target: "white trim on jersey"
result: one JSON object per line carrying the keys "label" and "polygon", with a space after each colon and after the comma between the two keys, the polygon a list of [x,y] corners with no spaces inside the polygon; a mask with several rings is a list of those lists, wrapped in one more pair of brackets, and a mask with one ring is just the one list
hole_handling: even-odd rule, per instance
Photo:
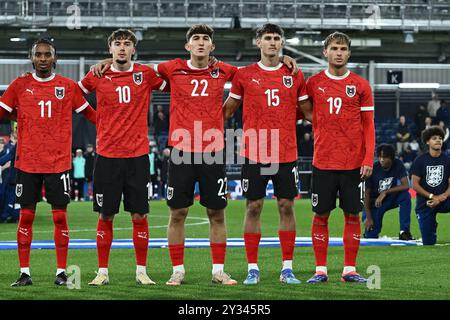
{"label": "white trim on jersey", "polygon": [[154,64],[153,66],[153,70],[157,73],[159,74],[158,69],[158,64]]}
{"label": "white trim on jersey", "polygon": [[331,74],[327,68],[325,71],[325,75],[330,78],[334,80],[342,80],[346,78],[350,75],[350,70],[347,70],[347,71],[344,75],[340,76],[336,76]]}
{"label": "white trim on jersey", "polygon": [[283,63],[280,62],[277,66],[273,67],[269,67],[264,65],[261,61],[258,61],[257,65],[262,69],[266,71],[275,71],[279,69],[283,66]]}
{"label": "white trim on jersey", "polygon": [[361,111],[374,111],[374,106],[364,106],[366,107],[361,107]]}
{"label": "white trim on jersey", "polygon": [[36,75],[36,73],[32,73],[33,78],[37,81],[42,82],[46,82],[50,81],[54,79],[56,75],[55,73],[52,73],[51,76],[50,76],[46,78],[41,78]]}
{"label": "white trim on jersey", "polygon": [[82,83],[82,82],[81,80],[77,82],[79,86],[85,94],[89,94],[90,92],[90,91],[86,89]]}
{"label": "white trim on jersey", "polygon": [[75,110],[76,113],[80,113],[81,112],[89,106],[89,104],[90,103],[86,102],[84,104]]}
{"label": "white trim on jersey", "polygon": [[11,107],[10,107],[4,103],[0,101],[0,106],[4,108],[6,110],[11,113],[13,111]]}
{"label": "white trim on jersey", "polygon": [[168,83],[164,80],[162,84],[158,90],[161,91],[163,91],[167,84]]}
{"label": "white trim on jersey", "polygon": [[229,96],[235,99],[240,100],[242,99],[242,97],[238,95],[231,92],[230,91]]}
{"label": "white trim on jersey", "polygon": [[303,95],[305,96],[300,96],[298,99],[298,101],[303,101],[308,99],[310,97],[307,95]]}
{"label": "white trim on jersey", "polygon": [[118,69],[114,68],[114,65],[111,65],[110,69],[112,70],[110,71],[117,72],[129,72],[133,71],[134,66],[134,62],[131,62],[130,68],[127,70],[123,71],[117,70]]}
{"label": "white trim on jersey", "polygon": [[207,70],[209,67],[208,66],[201,68],[196,67],[192,65],[191,60],[187,60],[187,64],[190,69],[195,70]]}

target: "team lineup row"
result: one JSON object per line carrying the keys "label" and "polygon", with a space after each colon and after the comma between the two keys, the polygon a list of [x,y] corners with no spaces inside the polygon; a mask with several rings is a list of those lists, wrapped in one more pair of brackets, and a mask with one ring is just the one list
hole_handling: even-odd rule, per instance
{"label": "team lineup row", "polygon": [[[136,261],[136,282],[145,285],[154,284],[147,274],[148,226],[147,215],[149,211],[147,185],[149,178],[147,114],[152,90],[170,91],[170,121],[169,144],[172,148],[171,154],[190,159],[202,154],[220,152],[223,148],[223,123],[243,104],[243,130],[255,130],[258,140],[243,140],[241,154],[248,160],[242,169],[242,186],[247,200],[244,227],[244,237],[249,273],[243,284],[259,283],[258,250],[261,233],[260,217],[267,183],[272,179],[278,204],[280,218],[279,233],[282,255],[281,283],[300,284],[292,269],[296,232],[293,202],[297,193],[296,146],[295,126],[297,119],[303,118],[312,121],[315,139],[314,146],[312,201],[313,218],[312,235],[317,270],[308,283],[327,282],[328,217],[336,205],[336,196],[338,192],[345,219],[344,236],[344,267],[341,280],[351,282],[367,282],[356,271],[356,259],[359,247],[362,181],[371,175],[375,142],[374,125],[374,104],[369,82],[347,70],[351,41],[344,33],[335,32],[326,38],[323,52],[329,63],[328,68],[306,80],[289,57],[278,57],[284,43],[282,28],[273,24],[266,24],[257,30],[256,42],[261,54],[260,62],[239,69],[223,62],[209,63],[210,53],[214,50],[213,29],[206,25],[194,25],[187,31],[185,48],[190,54],[190,60],[178,59],[154,65],[144,65],[131,62],[138,40],[132,31],[121,29],[114,31],[107,40],[112,57],[95,66],[78,84],[53,72],[56,61],[56,51],[53,42],[42,39],[33,44],[30,54],[35,73],[17,78],[0,98],[0,116],[13,115],[18,121],[17,174],[17,200],[21,206],[17,238],[21,276],[11,286],[24,286],[32,284],[29,262],[32,227],[41,186],[45,182],[47,200],[51,204],[55,229],[57,267],[55,284],[64,285],[67,281],[66,269],[69,234],[67,223],[67,206],[69,202],[67,173],[71,165],[70,151],[72,111],[84,114],[97,128],[97,156],[94,173],[94,211],[99,213],[96,238],[99,271],[89,285],[99,286],[109,283],[108,264],[113,234],[113,221],[123,195],[124,209],[131,214]],[[224,271],[226,245],[225,208],[227,203],[225,165],[176,161],[172,155],[169,165],[167,202],[170,212],[167,234],[173,273],[166,285],[181,285],[184,279],[184,223],[193,200],[194,182],[199,181],[201,204],[205,207],[210,224],[210,239],[212,258],[212,281],[226,286],[238,283]],[[201,122],[203,130],[219,131],[215,139],[195,143],[195,122]],[[96,111],[87,103],[82,94],[95,92],[97,100]],[[233,83],[228,99],[223,103],[224,85],[228,80]],[[176,133],[178,129],[188,131],[192,140],[180,139]],[[276,159],[278,170],[269,174],[264,171]],[[277,132],[274,136],[258,136],[262,131]],[[275,157],[265,157],[275,151]]]}

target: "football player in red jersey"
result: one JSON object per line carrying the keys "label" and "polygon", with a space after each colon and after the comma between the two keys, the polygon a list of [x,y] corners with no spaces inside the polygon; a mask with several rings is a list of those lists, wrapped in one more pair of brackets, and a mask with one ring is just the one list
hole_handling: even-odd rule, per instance
{"label": "football player in red jersey", "polygon": [[316,262],[316,274],[307,282],[312,283],[326,282],[328,278],[327,271],[327,254],[329,237],[328,228],[328,220],[330,213],[336,206],[336,197],[339,192],[340,206],[344,213],[345,222],[343,235],[344,251],[344,267],[341,282],[367,282],[365,278],[356,273],[356,259],[359,248],[361,231],[359,214],[364,202],[364,180],[371,175],[373,165],[375,141],[374,114],[374,103],[371,88],[368,81],[347,69],[347,63],[350,57],[351,39],[346,35],[338,31],[329,35],[325,40],[323,54],[328,60],[328,68],[309,78],[307,82],[307,90],[312,104],[303,106],[305,114],[310,117],[312,113],[314,140],[313,172],[311,201],[314,214],[312,228],[312,239]]}
{"label": "football player in red jersey", "polygon": [[32,227],[36,210],[36,203],[40,201],[40,194],[43,184],[45,184],[47,201],[52,207],[57,264],[55,285],[65,285],[67,281],[66,269],[69,238],[69,231],[67,223],[67,205],[70,201],[70,190],[69,171],[71,167],[72,112],[83,113],[91,122],[95,123],[95,112],[84,98],[83,94],[74,81],[53,73],[57,58],[54,44],[50,40],[40,39],[31,46],[30,56],[35,72],[20,77],[13,81],[0,99],[0,117],[17,112],[18,132],[17,153],[15,165],[17,169],[16,186],[17,202],[21,205],[19,222],[17,234],[18,252],[20,264],[20,277],[11,286],[26,286],[32,284],[31,274],[29,269],[30,249],[32,238]]}
{"label": "football player in red jersey", "polygon": [[78,84],[86,94],[95,90],[97,98],[97,155],[94,172],[94,211],[99,213],[96,237],[99,269],[96,277],[88,284],[98,286],[109,283],[108,267],[109,257],[113,236],[113,223],[114,217],[119,211],[120,204],[123,193],[124,210],[130,212],[133,226],[133,240],[136,258],[136,280],[137,284],[150,285],[154,283],[147,274],[146,270],[148,247],[148,229],[147,214],[149,210],[148,199],[149,170],[148,112],[152,90],[165,90],[166,82],[157,76],[155,72],[147,66],[132,62],[132,57],[136,50],[137,40],[133,32],[129,30],[120,29],[113,32],[108,39],[109,50],[113,58],[113,65],[100,79],[90,72]]}
{"label": "football player in red jersey", "polygon": [[[173,272],[166,285],[181,285],[185,277],[184,259],[185,221],[190,207],[193,203],[195,181],[200,185],[200,204],[207,208],[207,213],[210,223],[210,240],[212,260],[212,282],[227,285],[237,284],[224,270],[224,263],[226,252],[226,229],[224,211],[227,202],[226,187],[227,181],[223,159],[224,143],[224,124],[222,104],[225,83],[233,78],[237,67],[221,62],[209,66],[210,53],[214,50],[213,35],[214,31],[209,25],[194,25],[187,31],[185,48],[190,54],[190,60],[177,59],[150,66],[169,82],[171,87],[169,145],[172,149],[168,175],[167,202],[171,212],[168,228],[169,252],[173,268]],[[108,66],[110,61],[104,60],[93,69],[100,75]],[[296,72],[294,60],[288,57],[281,58],[277,57],[277,62],[281,60],[293,68],[289,72]]]}
{"label": "football player in red jersey", "polygon": [[244,227],[244,237],[248,266],[248,275],[243,284],[252,285],[259,283],[258,250],[261,234],[261,224],[260,219],[268,182],[271,178],[274,185],[280,219],[279,236],[282,253],[281,283],[297,284],[301,283],[293,274],[293,260],[296,232],[296,226],[294,210],[294,199],[298,192],[297,187],[298,183],[296,125],[297,113],[301,113],[298,105],[308,100],[305,81],[302,72],[293,77],[288,68],[279,62],[278,55],[284,43],[282,27],[272,24],[266,24],[257,30],[256,41],[261,53],[261,59],[258,63],[239,69],[234,77],[230,94],[224,105],[224,111],[228,119],[243,102],[243,133],[241,155],[245,157],[246,161],[242,168],[242,189],[247,200]]}

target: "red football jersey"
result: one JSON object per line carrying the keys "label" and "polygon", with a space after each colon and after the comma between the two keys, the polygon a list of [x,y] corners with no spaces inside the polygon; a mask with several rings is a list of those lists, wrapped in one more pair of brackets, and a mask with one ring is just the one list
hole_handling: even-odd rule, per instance
{"label": "red football jersey", "polygon": [[191,152],[218,151],[224,149],[224,131],[223,102],[224,86],[227,81],[231,81],[238,67],[221,62],[213,67],[207,67],[200,69],[193,66],[189,60],[176,59],[155,65],[155,71],[169,81],[171,89],[170,104],[170,120],[168,144],[180,150]]}
{"label": "red football jersey", "polygon": [[59,75],[53,74],[48,78],[43,79],[38,77],[34,73],[24,77],[20,77],[13,81],[0,99],[0,106],[10,112],[17,110],[18,137],[15,167],[23,171],[31,173],[57,173],[70,170],[72,165],[71,157],[72,141],[72,112],[80,112],[89,106],[77,84],[72,80]]}
{"label": "red football jersey", "polygon": [[243,125],[244,133],[241,151],[241,155],[253,161],[264,163],[284,163],[297,161],[297,147],[296,134],[297,108],[298,101],[308,99],[304,77],[301,71],[293,77],[289,68],[281,63],[276,67],[266,67],[259,61],[258,63],[239,69],[233,80],[230,96],[236,99],[243,100]]}
{"label": "red football jersey", "polygon": [[340,77],[334,76],[325,70],[309,78],[307,82],[308,94],[313,104],[313,120],[314,150],[313,165],[319,169],[328,170],[349,170],[361,168],[366,152],[374,153],[374,150],[365,150],[361,113],[366,112],[374,113],[374,103],[371,88],[369,82],[351,71]]}
{"label": "red football jersey", "polygon": [[148,128],[148,114],[152,90],[164,90],[166,83],[163,79],[159,78],[153,70],[147,66],[132,62],[130,69],[122,72],[117,70],[112,66],[104,74],[100,79],[90,72],[78,83],[82,90],[87,94],[95,90],[97,99],[96,117],[97,139],[97,153],[105,157],[114,158],[128,158],[141,156],[149,153]]}

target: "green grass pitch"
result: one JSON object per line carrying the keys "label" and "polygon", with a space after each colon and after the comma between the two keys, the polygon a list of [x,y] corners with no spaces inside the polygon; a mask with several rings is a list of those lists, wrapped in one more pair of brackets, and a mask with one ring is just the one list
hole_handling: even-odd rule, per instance
{"label": "green grass pitch", "polygon": [[[242,282],[246,275],[247,268],[244,248],[228,248],[224,271],[231,274],[240,284],[230,287],[211,284],[211,261],[209,248],[187,248],[185,252],[186,284],[179,287],[169,287],[164,284],[171,274],[171,266],[167,248],[149,248],[148,273],[158,285],[144,287],[136,285],[134,280],[135,268],[134,251],[130,249],[113,249],[110,258],[110,285],[98,288],[89,287],[87,283],[94,278],[97,265],[96,251],[91,249],[73,249],[69,251],[69,265],[77,265],[81,271],[81,289],[58,288],[53,285],[55,270],[55,250],[31,250],[32,287],[9,288],[18,275],[18,260],[16,250],[0,250],[0,299],[58,299],[62,300],[81,299],[224,299],[239,300],[334,299],[450,299],[450,279],[445,275],[450,259],[450,246],[444,245],[450,242],[450,215],[440,214],[438,218],[438,247],[361,247],[358,258],[358,272],[368,277],[367,268],[372,265],[379,266],[381,273],[381,289],[368,289],[367,285],[342,283],[338,280],[342,271],[343,247],[329,247],[329,283],[311,286],[305,282],[314,272],[314,255],[311,247],[295,247],[294,270],[297,277],[302,280],[302,284],[295,286],[281,284],[278,279],[281,265],[281,248],[260,248],[259,259],[261,282],[258,286],[244,286]],[[71,239],[95,239],[97,215],[92,212],[92,202],[78,202],[69,204],[69,223]],[[149,221],[151,238],[166,237],[166,227],[168,219],[168,210],[164,201],[151,201]],[[191,238],[208,237],[208,227],[205,210],[196,202],[190,211],[187,221],[186,236]],[[242,237],[245,201],[230,201],[226,213],[226,219],[229,237]],[[35,239],[53,239],[53,228],[49,204],[41,203],[38,207],[33,230]],[[262,237],[278,236],[278,215],[275,200],[265,201],[262,217]],[[297,236],[310,236],[312,214],[308,200],[297,200],[296,204]],[[130,216],[121,212],[115,219],[114,239],[132,239]],[[392,210],[386,214],[382,234],[397,238],[399,229],[398,210]],[[330,236],[341,237],[343,228],[342,210],[336,209],[329,220]],[[0,224],[0,240],[15,240],[16,225]],[[420,237],[416,218],[412,212],[412,232],[415,237]]]}

